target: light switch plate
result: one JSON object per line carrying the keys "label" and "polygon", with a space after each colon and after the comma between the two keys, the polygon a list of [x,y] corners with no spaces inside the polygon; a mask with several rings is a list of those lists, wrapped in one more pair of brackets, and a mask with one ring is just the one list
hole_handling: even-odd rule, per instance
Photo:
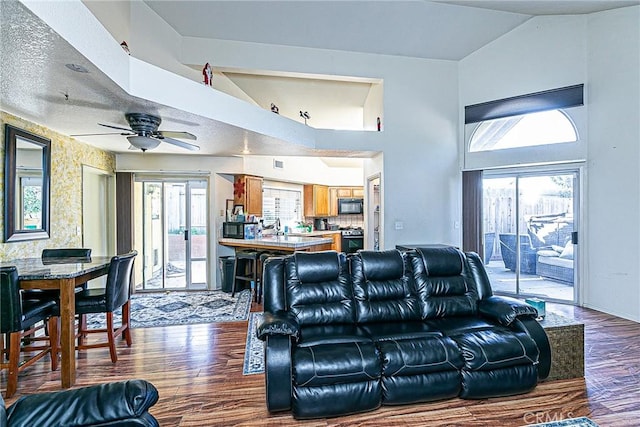
{"label": "light switch plate", "polygon": [[395,229],[398,230],[402,230],[403,228],[403,222],[401,221],[396,221],[395,224]]}

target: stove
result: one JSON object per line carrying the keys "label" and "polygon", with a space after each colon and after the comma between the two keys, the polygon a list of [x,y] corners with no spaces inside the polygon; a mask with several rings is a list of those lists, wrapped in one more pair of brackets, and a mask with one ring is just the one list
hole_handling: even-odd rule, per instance
{"label": "stove", "polygon": [[362,236],[365,234],[364,233],[363,229],[358,227],[359,228],[340,228],[342,236]]}
{"label": "stove", "polygon": [[363,248],[364,233],[363,229],[359,227],[355,228],[349,228],[341,228],[341,240],[342,252],[349,253],[354,253]]}

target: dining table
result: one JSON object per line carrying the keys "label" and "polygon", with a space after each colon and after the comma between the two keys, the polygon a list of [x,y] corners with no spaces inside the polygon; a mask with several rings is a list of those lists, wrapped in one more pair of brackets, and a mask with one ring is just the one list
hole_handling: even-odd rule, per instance
{"label": "dining table", "polygon": [[70,388],[76,383],[75,335],[75,288],[90,280],[108,274],[111,256],[94,256],[85,259],[71,258],[23,258],[0,262],[0,266],[16,266],[19,278],[20,288],[25,289],[59,290],[60,296],[60,322],[61,382],[62,388]]}

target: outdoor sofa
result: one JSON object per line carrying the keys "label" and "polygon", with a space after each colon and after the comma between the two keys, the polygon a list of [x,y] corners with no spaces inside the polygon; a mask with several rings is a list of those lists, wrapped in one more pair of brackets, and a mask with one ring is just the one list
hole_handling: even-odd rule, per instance
{"label": "outdoor sofa", "polygon": [[553,245],[548,249],[542,249],[537,252],[536,267],[536,275],[572,285],[574,281],[574,245],[569,241],[564,247]]}

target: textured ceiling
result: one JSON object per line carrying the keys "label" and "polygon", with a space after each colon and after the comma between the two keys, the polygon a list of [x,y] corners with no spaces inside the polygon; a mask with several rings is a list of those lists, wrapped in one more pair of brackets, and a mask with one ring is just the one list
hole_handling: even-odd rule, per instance
{"label": "textured ceiling", "polygon": [[[271,155],[275,154],[333,156],[371,156],[372,152],[346,152],[313,150],[231,125],[129,95],[30,11],[19,2],[11,1],[0,1],[0,40],[2,48],[0,52],[0,85],[1,109],[10,113],[50,128],[65,135],[103,133],[111,131],[97,123],[128,127],[124,114],[128,112],[143,112],[157,115],[163,118],[159,130],[186,131],[198,136],[199,154],[223,156],[239,155],[246,151],[256,155]],[[78,137],[76,139],[109,151],[118,152],[128,152],[129,145],[125,137],[115,129],[111,135]],[[171,153],[194,154],[168,144],[161,144],[153,153]],[[65,64],[78,64],[87,69],[88,73],[81,73],[70,70]]]}
{"label": "textured ceiling", "polygon": [[[181,33],[222,38],[387,54],[451,58],[461,57],[530,18],[528,14],[565,13],[582,13],[639,3],[626,1],[454,1],[462,6],[422,1],[351,1],[319,2],[171,1],[146,2]],[[4,110],[67,135],[104,132],[97,122],[126,127],[125,112],[144,112],[159,115],[163,120],[159,130],[187,131],[197,135],[202,154],[226,156],[241,154],[246,148],[251,154],[276,155],[371,156],[372,152],[317,151],[164,105],[131,96],[18,1],[0,1],[0,107]],[[129,145],[122,135],[78,137],[84,142],[115,152],[126,152]],[[154,152],[192,154],[167,144],[162,144]],[[248,91],[257,84],[245,76],[232,76]],[[64,66],[70,63],[83,65],[89,73],[77,73]],[[306,108],[282,101],[281,108],[294,110]],[[255,93],[258,103],[269,102],[268,94]],[[354,89],[354,99],[362,96],[363,90]],[[507,10],[495,12],[493,8]]]}

